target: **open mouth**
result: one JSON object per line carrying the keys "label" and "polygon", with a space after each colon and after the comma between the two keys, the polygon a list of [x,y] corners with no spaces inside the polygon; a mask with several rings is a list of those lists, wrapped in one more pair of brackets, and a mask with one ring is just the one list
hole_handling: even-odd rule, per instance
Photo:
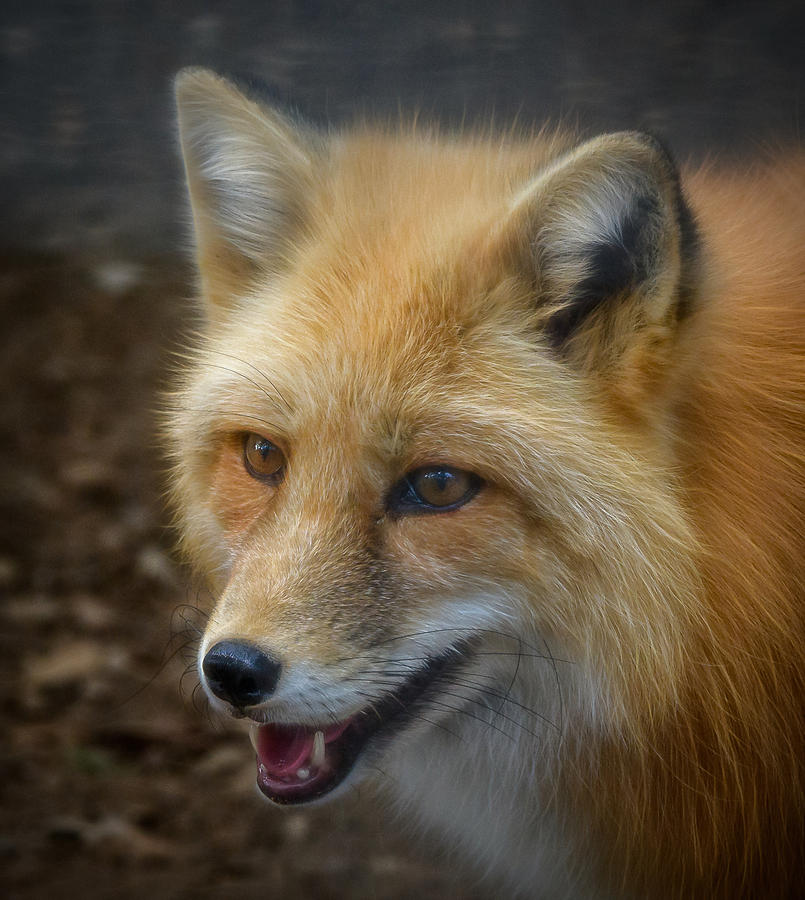
{"label": "open mouth", "polygon": [[346,778],[367,746],[380,733],[387,735],[392,729],[401,727],[412,715],[412,710],[432,692],[440,678],[453,671],[465,661],[468,647],[464,643],[430,659],[399,687],[344,721],[321,728],[290,724],[272,723],[256,726],[253,737],[257,758],[257,784],[262,793],[274,803],[288,805],[309,802],[329,793]]}

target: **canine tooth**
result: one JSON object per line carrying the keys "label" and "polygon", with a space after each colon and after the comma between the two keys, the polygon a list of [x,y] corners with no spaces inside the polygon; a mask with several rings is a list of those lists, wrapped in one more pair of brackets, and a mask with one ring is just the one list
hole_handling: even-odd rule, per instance
{"label": "canine tooth", "polygon": [[309,768],[305,767],[300,767],[296,772],[297,778],[301,780],[305,780],[309,778],[310,774]]}
{"label": "canine tooth", "polygon": [[325,745],[324,734],[321,730],[317,730],[314,735],[313,748],[311,758],[311,763],[314,768],[319,768],[324,761],[325,755]]}
{"label": "canine tooth", "polygon": [[249,739],[255,752],[259,751],[258,750],[258,734],[259,726],[256,724],[252,724],[249,728]]}

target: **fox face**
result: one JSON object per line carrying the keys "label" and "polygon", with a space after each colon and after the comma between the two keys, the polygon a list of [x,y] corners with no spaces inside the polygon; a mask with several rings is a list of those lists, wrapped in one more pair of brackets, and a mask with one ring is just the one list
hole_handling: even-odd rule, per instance
{"label": "fox face", "polygon": [[653,138],[631,132],[579,144],[565,136],[496,139],[363,130],[324,137],[253,100],[211,72],[189,70],[177,82],[181,139],[193,212],[203,303],[202,330],[171,399],[167,431],[173,466],[173,493],[184,548],[218,598],[199,650],[200,678],[215,708],[251,718],[259,788],[274,804],[287,805],[325,800],[372,780],[502,871],[518,891],[538,882],[557,895],[582,896],[597,862],[578,861],[600,837],[600,804],[589,788],[613,753],[640,776],[638,787],[623,786],[623,803],[638,817],[647,809],[643,749],[689,700],[689,658],[703,648],[704,601],[697,538],[683,497],[674,452],[672,391],[675,347],[696,299],[698,263],[695,231],[673,166]]}

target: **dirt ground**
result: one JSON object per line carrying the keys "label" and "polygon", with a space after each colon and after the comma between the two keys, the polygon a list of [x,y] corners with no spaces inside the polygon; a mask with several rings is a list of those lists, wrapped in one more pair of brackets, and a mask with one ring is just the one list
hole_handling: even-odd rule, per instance
{"label": "dirt ground", "polygon": [[187,316],[192,279],[186,266],[176,261],[70,261],[13,258],[0,261],[0,364],[4,389],[0,413],[0,693],[3,739],[0,744],[0,895],[9,898],[285,898],[478,898],[483,892],[457,880],[453,868],[426,846],[410,847],[375,798],[366,795],[309,812],[272,810],[256,794],[252,753],[242,730],[209,716],[192,666],[195,644],[209,599],[174,562],[169,521],[161,499],[161,467],[153,412]]}

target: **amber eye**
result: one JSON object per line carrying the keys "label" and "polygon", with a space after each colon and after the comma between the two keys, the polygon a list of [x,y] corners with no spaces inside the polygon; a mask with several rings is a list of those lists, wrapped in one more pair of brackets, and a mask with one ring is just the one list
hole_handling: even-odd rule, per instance
{"label": "amber eye", "polygon": [[389,497],[388,505],[391,510],[398,513],[433,512],[445,511],[462,505],[472,499],[478,491],[482,484],[480,477],[470,472],[446,466],[421,467],[408,473],[405,478],[394,487]]}
{"label": "amber eye", "polygon": [[247,433],[244,438],[244,447],[243,454],[245,467],[250,475],[258,479],[275,482],[282,479],[286,462],[284,454],[276,445],[266,438],[256,433]]}

